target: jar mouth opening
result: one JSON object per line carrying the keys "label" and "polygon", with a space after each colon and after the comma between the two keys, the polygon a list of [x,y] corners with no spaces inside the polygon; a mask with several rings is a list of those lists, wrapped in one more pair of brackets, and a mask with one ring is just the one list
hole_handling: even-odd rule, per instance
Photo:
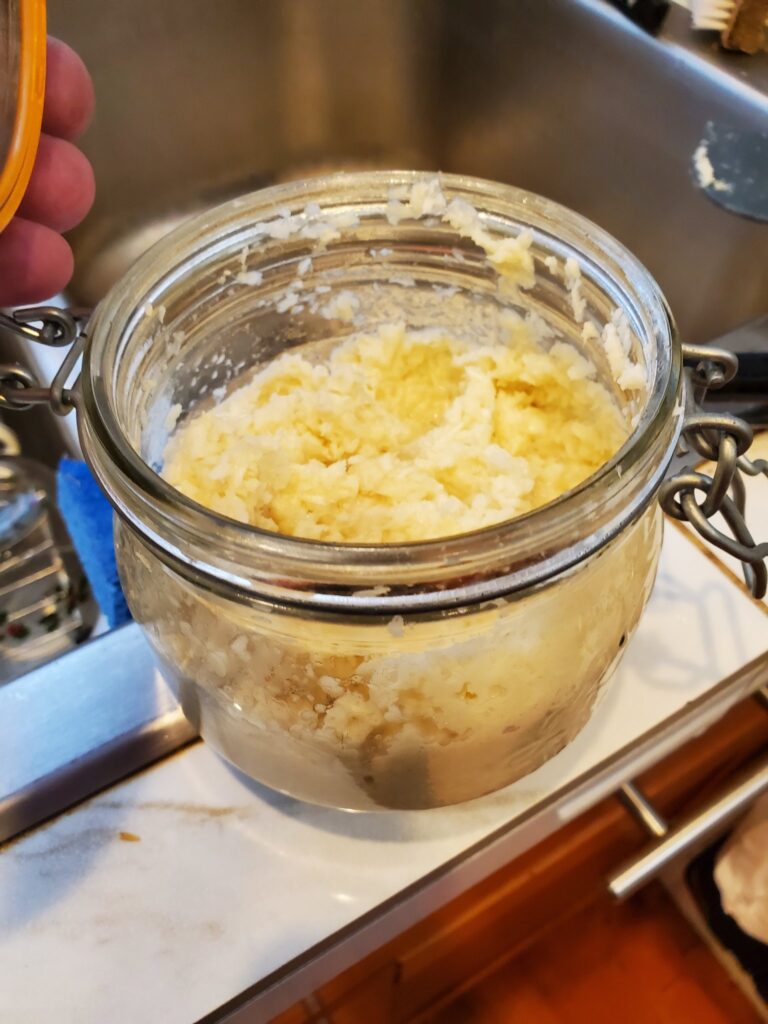
{"label": "jar mouth opening", "polygon": [[[280,209],[318,204],[323,210],[382,207],[393,188],[406,188],[435,175],[406,171],[375,171],[337,175],[277,186],[232,200],[187,221],[145,253],[100,304],[93,318],[83,364],[80,427],[84,453],[118,512],[172,558],[202,566],[239,587],[267,577],[290,585],[324,581],[332,590],[340,566],[345,568],[344,591],[366,584],[418,589],[416,582],[484,574],[483,564],[505,564],[507,581],[516,574],[521,585],[561,570],[602,546],[650,500],[673,453],[680,430],[675,417],[681,373],[680,349],[666,302],[650,273],[614,238],[581,215],[526,191],[470,177],[441,174],[438,178],[446,195],[467,199],[483,212],[561,244],[562,252],[575,252],[613,293],[617,306],[625,311],[644,348],[648,378],[647,395],[627,439],[613,457],[579,485],[549,503],[507,520],[465,533],[403,543],[338,543],[280,534],[235,520],[202,506],[177,490],[137,451],[118,412],[114,371],[147,305],[161,306],[165,295],[201,260],[215,260],[252,236],[258,241],[257,228]],[[600,508],[619,501],[620,513],[602,516]],[[208,559],[213,537],[218,552]]]}

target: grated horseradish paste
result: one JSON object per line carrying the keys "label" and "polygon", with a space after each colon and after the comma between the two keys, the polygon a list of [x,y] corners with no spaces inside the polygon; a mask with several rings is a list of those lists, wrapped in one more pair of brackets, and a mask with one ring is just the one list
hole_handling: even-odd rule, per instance
{"label": "grated horseradish paste", "polygon": [[626,437],[627,427],[612,396],[595,378],[594,366],[569,344],[555,342],[547,351],[536,341],[524,319],[508,316],[502,337],[486,343],[463,342],[445,332],[407,332],[402,325],[385,327],[378,334],[356,336],[336,348],[326,362],[314,363],[300,354],[284,354],[220,403],[182,423],[167,448],[164,471],[165,479],[199,504],[252,525],[290,535],[334,542],[394,543],[423,540],[479,529],[520,515],[548,502],[580,483],[613,455]]}

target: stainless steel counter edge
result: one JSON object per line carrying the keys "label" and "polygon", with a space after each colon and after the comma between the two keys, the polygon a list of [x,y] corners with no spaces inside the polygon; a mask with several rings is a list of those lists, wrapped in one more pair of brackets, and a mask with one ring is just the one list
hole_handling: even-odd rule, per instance
{"label": "stainless steel counter edge", "polygon": [[151,652],[137,624],[131,624],[96,639],[0,688],[0,843],[176,750],[196,736],[157,670]]}

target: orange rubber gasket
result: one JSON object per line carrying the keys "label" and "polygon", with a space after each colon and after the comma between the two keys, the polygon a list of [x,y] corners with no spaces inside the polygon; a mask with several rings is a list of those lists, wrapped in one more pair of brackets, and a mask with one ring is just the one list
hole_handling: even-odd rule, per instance
{"label": "orange rubber gasket", "polygon": [[45,90],[46,60],[46,11],[45,0],[19,0],[20,51],[16,111],[12,133],[5,164],[0,173],[0,232],[6,227],[18,209],[28,184],[33,168],[41,131]]}

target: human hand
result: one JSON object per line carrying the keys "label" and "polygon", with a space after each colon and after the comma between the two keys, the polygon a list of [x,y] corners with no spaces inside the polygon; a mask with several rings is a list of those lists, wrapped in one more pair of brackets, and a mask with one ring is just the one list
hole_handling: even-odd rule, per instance
{"label": "human hand", "polygon": [[63,289],[73,274],[73,257],[71,249],[61,234],[79,223],[91,207],[94,196],[94,176],[88,160],[72,143],[86,128],[93,112],[94,100],[91,78],[81,59],[71,48],[58,40],[49,37],[47,51],[47,70],[42,133],[31,178],[17,215],[0,235],[0,306],[30,304],[49,298]]}

